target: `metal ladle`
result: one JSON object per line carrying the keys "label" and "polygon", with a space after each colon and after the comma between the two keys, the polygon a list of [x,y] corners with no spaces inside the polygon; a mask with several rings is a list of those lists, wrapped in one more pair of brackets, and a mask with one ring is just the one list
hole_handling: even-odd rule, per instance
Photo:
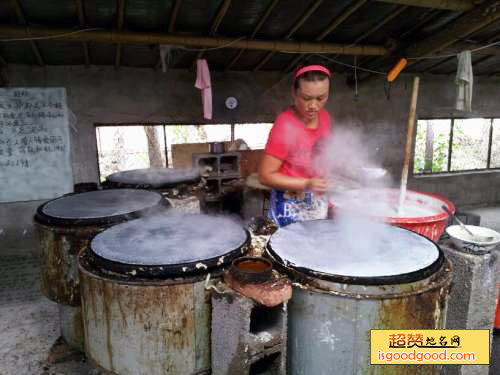
{"label": "metal ladle", "polygon": [[462,229],[463,230],[469,234],[472,239],[478,242],[490,242],[492,241],[496,238],[492,236],[485,236],[474,234],[466,227],[464,223],[457,218],[444,204],[441,208],[446,212],[459,224]]}

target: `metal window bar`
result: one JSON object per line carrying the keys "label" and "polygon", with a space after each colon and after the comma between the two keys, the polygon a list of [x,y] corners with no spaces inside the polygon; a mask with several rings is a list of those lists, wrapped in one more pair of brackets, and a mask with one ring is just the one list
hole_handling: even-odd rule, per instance
{"label": "metal window bar", "polygon": [[447,172],[451,172],[451,164],[453,147],[454,129],[454,118],[451,118],[450,132],[449,139],[448,155]]}
{"label": "metal window bar", "polygon": [[167,141],[166,130],[165,125],[162,126],[164,138],[164,146],[165,160],[165,164],[166,168],[169,168],[169,161],[168,152]]}
{"label": "metal window bar", "polygon": [[491,118],[490,121],[489,135],[488,146],[487,165],[487,169],[490,169],[491,157],[492,147],[493,129],[493,118]]}
{"label": "metal window bar", "polygon": [[[455,119],[467,119],[460,117],[452,117],[448,119],[452,120],[451,121],[449,142],[448,155],[448,164],[446,172],[430,172],[424,171],[417,173],[413,172],[413,175],[418,176],[426,175],[431,174],[450,174],[466,172],[477,172],[496,171],[500,171],[500,167],[491,168],[491,155],[493,144],[493,124],[496,119],[500,119],[495,117],[490,117],[490,123],[488,145],[487,166],[486,168],[472,169],[464,169],[453,171],[451,169],[451,163],[453,152],[454,131]],[[431,119],[427,118],[420,119],[422,120],[444,119],[446,118],[435,118]],[[415,144],[414,146],[414,156],[415,154]]]}

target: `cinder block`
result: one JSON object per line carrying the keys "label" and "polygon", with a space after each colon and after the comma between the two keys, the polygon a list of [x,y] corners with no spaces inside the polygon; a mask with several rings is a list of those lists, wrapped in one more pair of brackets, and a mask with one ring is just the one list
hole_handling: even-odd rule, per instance
{"label": "cinder block", "polygon": [[[492,333],[496,301],[496,281],[495,268],[496,256],[495,251],[489,252],[474,252],[455,248],[448,238],[439,245],[447,258],[453,263],[453,280],[448,305],[446,320],[446,329],[489,329]],[[488,375],[489,365],[444,365],[442,375]]]}
{"label": "cinder block", "polygon": [[286,303],[270,308],[259,304],[227,288],[223,294],[213,290],[212,297],[212,375],[282,375],[286,375],[287,307]]}

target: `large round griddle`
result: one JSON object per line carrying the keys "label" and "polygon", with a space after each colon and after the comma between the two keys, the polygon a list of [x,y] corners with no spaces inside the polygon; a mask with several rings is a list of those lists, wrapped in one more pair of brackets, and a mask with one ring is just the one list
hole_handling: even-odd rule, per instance
{"label": "large round griddle", "polygon": [[246,251],[246,245],[249,241],[249,234],[242,226],[227,218],[193,214],[191,215],[165,215],[143,218],[118,225],[106,230],[95,237],[91,244],[91,252],[94,257],[93,261],[102,269],[125,275],[150,278],[155,277],[168,277],[176,275],[183,275],[205,271],[228,264]]}
{"label": "large round griddle", "polygon": [[54,225],[104,225],[123,221],[138,217],[155,213],[164,209],[170,205],[159,193],[144,190],[122,189],[114,190],[102,190],[64,196],[47,202],[39,207],[34,219],[43,224]]}
{"label": "large round griddle", "polygon": [[364,223],[358,228],[355,222],[338,222],[334,220],[315,220],[295,223],[279,229],[271,237],[268,243],[268,252],[278,263],[288,269],[298,271],[306,275],[330,281],[352,284],[372,285],[393,284],[417,281],[428,277],[440,268],[444,258],[442,252],[437,245],[425,237],[405,229],[376,222]]}
{"label": "large round griddle", "polygon": [[180,184],[189,184],[198,182],[200,179],[200,172],[196,169],[153,168],[148,168],[146,169],[137,169],[120,172],[109,175],[106,180],[107,184],[112,187],[127,188],[157,189],[174,187]]}

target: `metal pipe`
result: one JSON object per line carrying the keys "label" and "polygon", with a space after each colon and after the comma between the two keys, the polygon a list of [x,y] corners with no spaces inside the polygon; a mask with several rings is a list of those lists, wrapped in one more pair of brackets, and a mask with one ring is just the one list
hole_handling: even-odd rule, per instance
{"label": "metal pipe", "polygon": [[333,53],[351,55],[384,55],[388,51],[386,47],[375,45],[366,45],[350,46],[346,44],[310,42],[301,42],[273,40],[239,39],[174,35],[164,33],[150,32],[113,31],[105,30],[90,30],[78,33],[73,29],[45,27],[26,27],[3,25],[0,28],[0,37],[4,42],[10,38],[28,38],[49,37],[56,40],[71,41],[82,41],[112,44],[116,43],[129,44],[167,44],[194,47],[211,48],[222,48],[226,47],[270,51],[280,51],[296,53]]}

